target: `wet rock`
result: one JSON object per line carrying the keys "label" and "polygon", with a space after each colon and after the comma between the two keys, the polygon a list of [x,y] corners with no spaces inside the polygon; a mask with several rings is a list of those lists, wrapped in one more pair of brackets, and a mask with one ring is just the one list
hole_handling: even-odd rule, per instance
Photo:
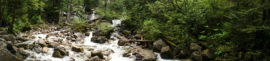
{"label": "wet rock", "polygon": [[7,41],[5,39],[1,38],[0,37],[0,41]]}
{"label": "wet rock", "polygon": [[158,40],[153,43],[154,52],[155,51],[156,51],[160,52],[162,48],[162,47],[166,47],[168,45],[164,42],[162,42],[164,41],[160,39]]}
{"label": "wet rock", "polygon": [[118,36],[119,39],[118,44],[120,46],[126,46],[130,45],[130,42],[126,37],[122,36]]}
{"label": "wet rock", "polygon": [[0,57],[1,61],[23,61],[23,58],[18,57],[11,53],[7,48],[7,44],[6,44],[2,41],[0,41],[0,54],[1,52]]}
{"label": "wet rock", "polygon": [[132,55],[130,53],[126,52],[121,55],[124,57],[130,57]]}
{"label": "wet rock", "polygon": [[53,56],[53,57],[62,58],[63,58],[62,54],[58,51],[54,51]]}
{"label": "wet rock", "polygon": [[190,49],[196,51],[201,51],[201,49],[202,47],[195,43],[191,43],[190,45]]}
{"label": "wet rock", "polygon": [[107,40],[106,36],[96,36],[92,37],[92,42],[99,43],[105,43],[108,39]]}
{"label": "wet rock", "polygon": [[42,47],[46,47],[48,45],[44,42],[46,41],[41,40],[37,42],[36,43]]}
{"label": "wet rock", "polygon": [[10,44],[7,44],[6,48],[11,52],[11,53],[16,54],[17,47],[14,46]]}
{"label": "wet rock", "polygon": [[19,36],[18,35],[17,40],[23,41],[27,41],[29,40],[25,37]]}
{"label": "wet rock", "polygon": [[64,57],[62,56],[68,56],[69,54],[69,52],[64,49],[66,48],[59,47],[54,49],[53,57],[62,58]]}
{"label": "wet rock", "polygon": [[60,43],[52,42],[48,42],[47,45],[48,43],[48,47],[54,48],[58,46],[59,44]]}
{"label": "wet rock", "polygon": [[91,52],[92,57],[97,56],[102,59],[104,59],[103,55],[101,50],[98,50]]}
{"label": "wet rock", "polygon": [[140,34],[136,34],[134,37],[134,38],[139,39],[141,39],[142,35]]}
{"label": "wet rock", "polygon": [[103,61],[100,57],[96,56],[93,57],[85,61]]}
{"label": "wet rock", "polygon": [[192,60],[197,61],[202,61],[202,56],[200,51],[194,51],[191,55]]}
{"label": "wet rock", "polygon": [[9,33],[5,31],[0,31],[0,35],[4,35]]}
{"label": "wet rock", "polygon": [[129,49],[128,51],[123,53],[124,58],[125,57],[129,57],[133,54],[135,54],[137,50],[135,49]]}
{"label": "wet rock", "polygon": [[170,52],[170,47],[168,46],[164,47],[162,47],[161,52],[161,57],[167,59],[172,59],[173,57],[171,50]]}
{"label": "wet rock", "polygon": [[79,52],[84,52],[84,49],[83,48],[73,47],[72,46],[72,51]]}
{"label": "wet rock", "polygon": [[18,52],[25,58],[29,56],[31,54],[29,53],[25,51],[24,52],[24,48],[18,48]]}
{"label": "wet rock", "polygon": [[111,50],[107,50],[102,52],[103,56],[108,56],[112,53],[114,52]]}
{"label": "wet rock", "polygon": [[31,49],[35,46],[32,44],[21,44],[17,45],[17,47],[21,47],[25,49]]}
{"label": "wet rock", "polygon": [[0,38],[3,38],[7,41],[12,41],[16,40],[16,37],[13,35],[9,34],[7,35],[0,35]]}
{"label": "wet rock", "polygon": [[91,34],[88,32],[86,32],[85,35],[88,36]]}
{"label": "wet rock", "polygon": [[39,45],[35,45],[33,49],[35,52],[40,53],[42,52],[42,47]]}
{"label": "wet rock", "polygon": [[156,56],[158,55],[154,54],[154,52],[153,51],[140,48],[137,48],[138,52],[137,50],[135,57],[136,55],[136,60],[142,61],[140,60],[145,61],[156,61],[157,57]]}
{"label": "wet rock", "polygon": [[49,49],[48,47],[43,47],[42,52],[44,53],[48,53]]}

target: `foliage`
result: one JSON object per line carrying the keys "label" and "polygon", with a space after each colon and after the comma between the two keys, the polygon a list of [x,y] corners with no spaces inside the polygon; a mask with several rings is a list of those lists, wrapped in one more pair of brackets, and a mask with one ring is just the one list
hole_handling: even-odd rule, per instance
{"label": "foliage", "polygon": [[73,29],[71,30],[83,32],[86,31],[86,21],[84,20],[79,19],[81,18],[75,18],[71,23],[70,27]]}
{"label": "foliage", "polygon": [[100,22],[97,26],[98,30],[100,30],[101,34],[105,35],[111,31],[112,29],[113,31],[113,27],[111,26],[112,24],[108,22]]}
{"label": "foliage", "polygon": [[[126,24],[125,28],[134,31],[141,31],[147,39],[155,40],[160,38],[171,41],[175,44],[180,47],[188,47],[190,42],[195,42],[197,43],[202,42],[206,42],[205,47],[211,49],[215,49],[216,56],[219,58],[230,58],[234,60],[247,59],[245,60],[253,59],[257,58],[252,56],[260,56],[263,61],[270,55],[261,54],[260,52],[264,52],[269,53],[269,46],[265,46],[269,43],[269,20],[269,1],[259,0],[198,0],[142,0],[119,0],[124,3],[114,4],[117,6],[110,8],[112,14],[114,10],[115,11],[126,12],[129,18],[123,22]],[[124,9],[112,9],[120,6]],[[242,52],[242,54],[236,53],[238,52]],[[233,58],[238,57],[240,58]]]}

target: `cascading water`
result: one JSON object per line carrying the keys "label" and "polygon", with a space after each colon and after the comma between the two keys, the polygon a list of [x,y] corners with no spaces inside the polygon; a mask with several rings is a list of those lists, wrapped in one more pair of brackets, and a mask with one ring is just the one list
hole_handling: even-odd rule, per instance
{"label": "cascading water", "polygon": [[[45,37],[49,34],[40,34],[34,35],[35,37],[36,38],[32,40],[33,43],[37,41],[43,41],[47,39],[63,39],[63,42],[66,42],[71,44],[71,46],[59,45],[65,48],[67,48],[67,50],[69,53],[69,55],[62,58],[57,58],[53,57],[53,53],[55,48],[49,48],[48,52],[46,53],[37,53],[36,51],[32,50],[25,50],[31,54],[29,55],[25,61],[37,60],[48,61],[85,61],[90,58],[86,55],[91,54],[92,51],[89,51],[90,48],[92,48],[96,51],[97,50],[112,50],[113,52],[108,57],[110,58],[109,61],[135,61],[135,57],[123,57],[123,53],[125,53],[127,49],[131,48],[131,46],[118,46],[118,43],[119,39],[117,38],[119,35],[117,31],[113,32],[111,36],[111,38],[114,40],[108,40],[106,43],[102,44],[92,42],[91,39],[91,38],[96,35],[93,35],[93,31],[89,31],[90,35],[85,37],[83,40],[83,43],[69,42],[65,39],[68,37],[59,37],[55,36]],[[73,46],[80,47],[84,49],[84,52],[75,52],[71,50],[72,45]],[[117,27],[115,26],[120,25],[122,20],[121,19],[119,20],[112,20],[112,27]],[[157,54],[157,61],[179,61],[177,60],[166,60],[161,58],[159,53],[154,53]],[[59,31],[51,32],[52,33],[58,33],[56,34],[62,33]],[[52,42],[54,41],[50,41],[48,42]],[[132,45],[134,45],[133,43]],[[136,44],[135,45],[136,47]]]}

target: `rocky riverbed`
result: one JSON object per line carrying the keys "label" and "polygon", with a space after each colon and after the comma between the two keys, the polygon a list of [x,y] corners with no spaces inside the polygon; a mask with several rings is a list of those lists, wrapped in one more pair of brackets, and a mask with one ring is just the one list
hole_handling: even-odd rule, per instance
{"label": "rocky riverbed", "polygon": [[[162,59],[159,53],[153,52],[153,50],[143,48],[148,45],[146,44],[139,44],[141,37],[140,35],[135,35],[131,37],[129,36],[124,36],[130,33],[129,31],[119,31],[118,25],[121,24],[121,20],[112,20],[111,22],[113,27],[115,28],[110,34],[109,36],[105,35],[99,35],[99,32],[94,30],[90,30],[86,32],[74,32],[70,30],[72,29],[65,27],[61,28],[56,26],[51,26],[47,29],[43,29],[37,28],[32,31],[27,32],[18,34],[17,36],[11,35],[1,31],[1,36],[0,40],[1,44],[1,53],[5,53],[0,55],[2,60],[7,61],[18,61],[22,60],[27,61],[78,61],[167,61],[164,59]],[[167,47],[165,49],[166,45],[162,46],[162,41],[155,44],[153,45],[157,45],[161,47],[154,47],[157,48],[163,48],[159,51],[165,52],[169,51]],[[168,60],[171,61],[178,61],[176,60]],[[3,34],[8,34],[6,35]]]}

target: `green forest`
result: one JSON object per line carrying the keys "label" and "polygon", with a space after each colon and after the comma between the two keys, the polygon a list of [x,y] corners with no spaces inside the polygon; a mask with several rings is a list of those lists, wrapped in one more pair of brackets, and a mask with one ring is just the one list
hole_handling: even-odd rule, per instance
{"label": "green forest", "polygon": [[[119,50],[128,51],[128,53],[123,53],[124,58],[128,58],[131,59],[133,55],[135,56],[134,60],[128,60],[122,59],[125,61],[163,61],[158,59],[158,55],[162,57],[160,59],[170,60],[191,61],[270,61],[270,0],[0,0],[0,37],[1,49],[0,54],[5,54],[0,56],[0,60],[9,61],[17,60],[14,61],[33,61],[46,59],[44,61],[58,61],[56,60],[46,60],[47,58],[39,58],[29,59],[32,55],[26,52],[23,53],[19,50],[26,51],[33,51],[37,52],[38,45],[42,51],[46,48],[54,50],[52,57],[58,57],[53,59],[63,59],[62,61],[73,61],[74,60],[64,60],[64,57],[68,56],[75,59],[74,61],[121,61],[121,59],[116,59],[111,55],[118,54],[123,55],[112,48],[113,53],[109,54],[110,59],[106,58],[106,54],[100,52],[101,56],[94,52],[101,46],[87,43],[85,37],[89,36],[92,43],[99,43],[108,46],[114,42],[109,40],[117,40],[116,45],[121,47]],[[55,36],[57,40],[55,42],[56,44],[70,47],[70,50],[75,51],[74,55],[90,52],[92,57],[81,55],[77,58],[72,57],[73,53],[67,52],[70,55],[66,55],[66,52],[57,47],[54,47],[52,42],[46,42],[42,43],[35,41],[32,44],[29,42],[38,38],[42,39],[44,37],[37,36],[35,39],[35,34],[45,34],[47,35],[44,40],[54,39],[50,36]],[[98,46],[91,48],[95,50],[89,51],[90,47],[79,47],[77,43],[83,43],[92,46]],[[113,27],[115,19],[119,19],[122,23]],[[121,35],[114,38],[114,33]],[[154,55],[144,53],[150,51]],[[23,43],[30,43],[26,45],[20,45]],[[56,31],[60,33],[50,34]],[[131,47],[129,49],[122,46]],[[4,52],[6,48],[8,53]],[[65,45],[65,41],[69,41]],[[65,51],[69,51],[68,47]],[[77,34],[82,33],[82,36]],[[134,43],[136,46],[132,47]],[[132,49],[136,50],[134,53]],[[86,59],[80,57],[87,57]],[[59,50],[60,52],[54,52]],[[40,53],[44,54],[46,53],[42,52]],[[25,34],[25,36],[20,36]]]}

